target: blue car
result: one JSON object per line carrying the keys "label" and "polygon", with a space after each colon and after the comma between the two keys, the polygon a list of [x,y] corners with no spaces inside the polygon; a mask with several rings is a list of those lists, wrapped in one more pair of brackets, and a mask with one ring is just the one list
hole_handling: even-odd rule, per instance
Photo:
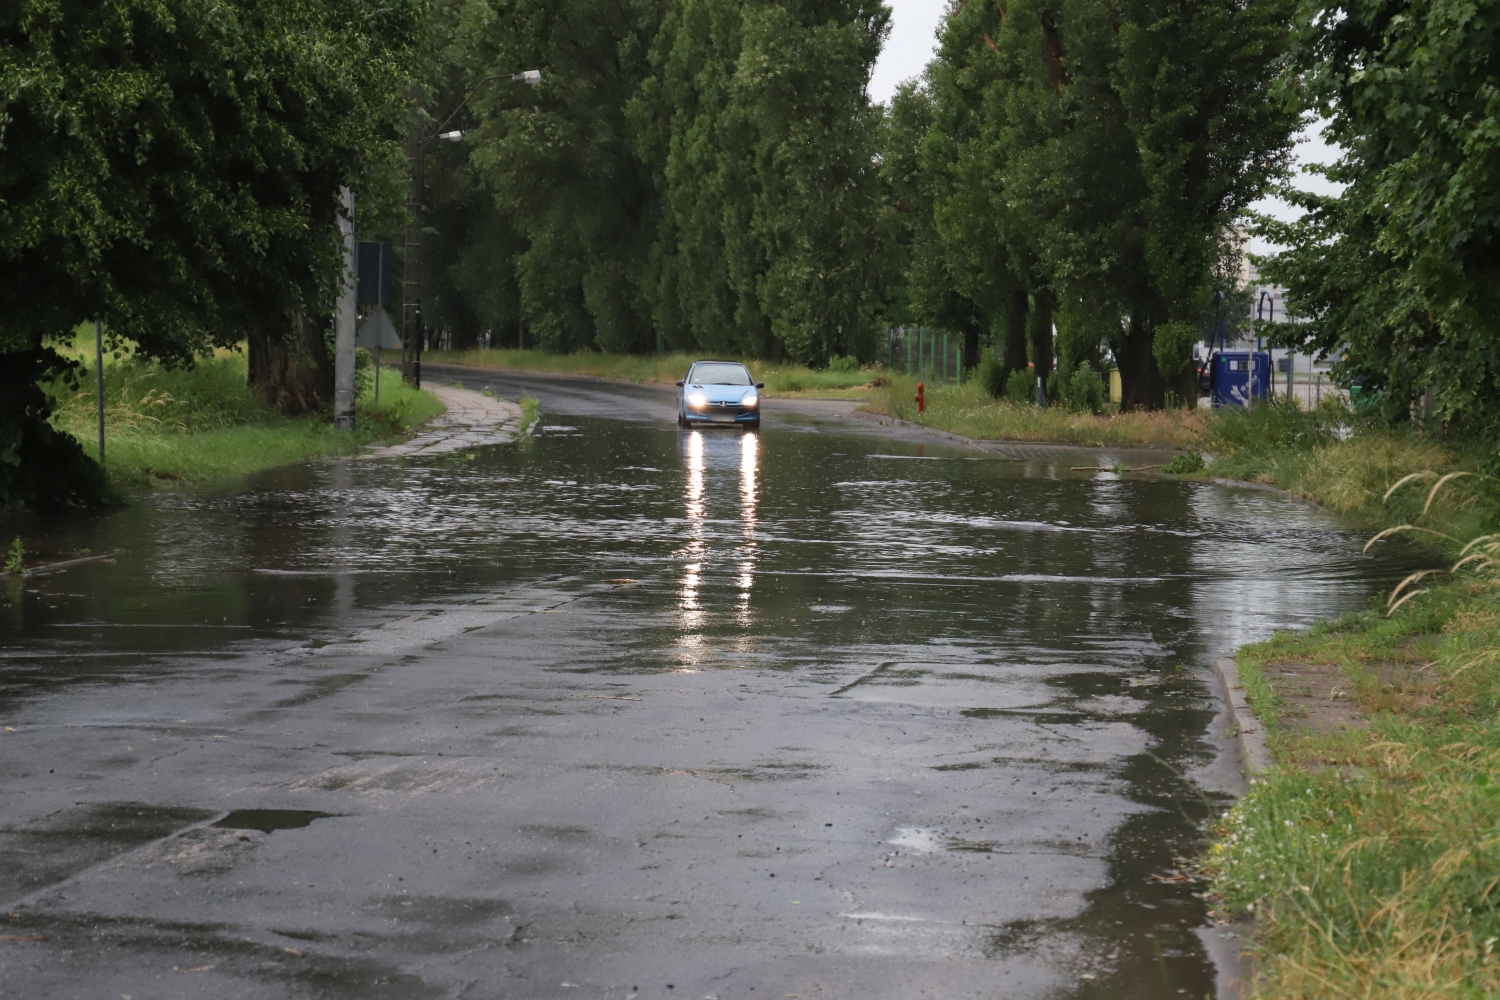
{"label": "blue car", "polygon": [[764,387],[764,383],[755,382],[748,369],[740,362],[703,360],[693,364],[684,380],[678,381],[678,426],[683,427],[701,424],[732,424],[757,428],[760,423],[759,389]]}

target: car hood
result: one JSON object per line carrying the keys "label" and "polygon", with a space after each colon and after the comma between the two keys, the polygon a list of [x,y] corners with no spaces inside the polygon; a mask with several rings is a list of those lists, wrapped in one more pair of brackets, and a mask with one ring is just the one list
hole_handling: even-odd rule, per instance
{"label": "car hood", "polygon": [[684,388],[684,393],[702,393],[710,403],[727,402],[740,402],[746,394],[754,394],[757,390],[752,386],[743,386],[714,384],[700,385],[689,383]]}

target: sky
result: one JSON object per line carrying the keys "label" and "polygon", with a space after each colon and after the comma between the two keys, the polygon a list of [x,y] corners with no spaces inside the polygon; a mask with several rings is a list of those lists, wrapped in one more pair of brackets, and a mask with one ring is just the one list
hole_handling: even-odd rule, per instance
{"label": "sky", "polygon": [[[880,102],[888,102],[900,83],[920,75],[933,54],[938,27],[948,0],[886,0],[893,12],[891,33],[873,71],[869,87],[870,99]],[[1297,165],[1331,162],[1338,150],[1322,141],[1319,129],[1313,128],[1301,134],[1294,154]],[[1253,206],[1254,210],[1285,219],[1294,218],[1299,212],[1278,199],[1264,199]],[[1337,189],[1319,176],[1298,173],[1296,187],[1327,194],[1335,193]],[[1253,239],[1250,247],[1251,253],[1264,253],[1271,248],[1263,240]]]}
{"label": "sky", "polygon": [[938,26],[947,4],[945,0],[885,0],[893,10],[892,29],[874,69],[869,87],[870,99],[887,103],[900,83],[920,75],[933,54]]}

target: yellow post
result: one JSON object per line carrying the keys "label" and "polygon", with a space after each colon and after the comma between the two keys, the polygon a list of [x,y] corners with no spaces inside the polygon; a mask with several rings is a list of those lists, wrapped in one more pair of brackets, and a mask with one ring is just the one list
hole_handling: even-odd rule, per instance
{"label": "yellow post", "polygon": [[1123,401],[1123,390],[1120,372],[1117,368],[1109,370],[1109,397],[1110,401],[1117,404]]}

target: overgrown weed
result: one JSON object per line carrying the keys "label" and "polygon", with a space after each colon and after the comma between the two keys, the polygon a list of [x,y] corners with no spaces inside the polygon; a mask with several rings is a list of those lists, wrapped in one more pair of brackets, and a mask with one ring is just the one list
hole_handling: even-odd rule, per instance
{"label": "overgrown weed", "polygon": [[531,432],[538,419],[539,400],[523,392],[519,403],[521,411],[519,434],[524,436]]}
{"label": "overgrown weed", "polygon": [[1101,416],[1056,406],[1039,407],[1032,403],[993,398],[976,378],[963,384],[926,385],[926,413],[918,414],[914,396],[918,379],[903,375],[891,375],[887,384],[872,391],[865,409],[976,439],[1073,443],[1094,446],[1161,445],[1183,448],[1198,448],[1213,417],[1211,411],[1197,409],[1153,412],[1135,411]]}
{"label": "overgrown weed", "polygon": [[[205,480],[284,464],[316,455],[348,453],[374,441],[403,433],[443,411],[442,404],[430,394],[413,389],[396,378],[383,378],[380,405],[374,404],[372,378],[361,380],[355,434],[340,432],[318,417],[285,418],[266,407],[247,384],[245,357],[237,352],[219,351],[189,367],[171,369],[126,356],[106,366],[105,395],[106,470],[114,486],[141,487],[167,482]],[[58,405],[52,425],[78,439],[88,453],[97,455],[97,396],[94,377],[88,377],[75,392],[59,385],[51,388]]]}

